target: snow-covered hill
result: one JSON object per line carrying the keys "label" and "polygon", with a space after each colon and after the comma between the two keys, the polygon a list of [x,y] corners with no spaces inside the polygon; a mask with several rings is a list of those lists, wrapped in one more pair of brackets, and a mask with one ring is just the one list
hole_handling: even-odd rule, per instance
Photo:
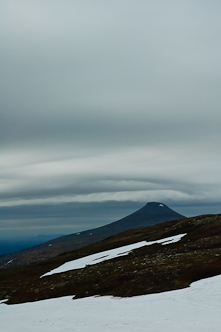
{"label": "snow-covered hill", "polygon": [[73,300],[71,296],[29,303],[14,305],[10,305],[0,304],[0,330],[6,332],[47,332],[51,331],[56,332],[72,331],[81,332],[107,332],[111,331],[124,332],[188,332],[220,332],[221,320],[220,311],[221,313],[221,275],[201,280],[191,284],[189,288],[157,294],[146,295],[129,298],[95,297]]}

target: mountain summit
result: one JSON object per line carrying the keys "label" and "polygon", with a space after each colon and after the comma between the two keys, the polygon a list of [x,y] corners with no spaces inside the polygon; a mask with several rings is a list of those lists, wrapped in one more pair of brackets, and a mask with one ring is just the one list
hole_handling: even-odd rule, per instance
{"label": "mountain summit", "polygon": [[100,227],[101,229],[105,228],[106,229],[111,229],[114,231],[116,230],[117,233],[123,231],[140,227],[143,227],[152,225],[167,221],[179,219],[183,219],[186,217],[171,209],[164,204],[159,202],[149,202],[143,207],[130,215],[108,225]]}
{"label": "mountain summit", "polygon": [[60,237],[50,241],[3,257],[0,261],[0,266],[7,268],[13,266],[22,265],[50,258],[66,252],[81,248],[85,246],[102,240],[108,237],[122,232],[128,230],[158,224],[162,222],[179,219],[184,219],[185,217],[174,211],[161,202],[150,202],[137,211],[115,222],[96,228]]}

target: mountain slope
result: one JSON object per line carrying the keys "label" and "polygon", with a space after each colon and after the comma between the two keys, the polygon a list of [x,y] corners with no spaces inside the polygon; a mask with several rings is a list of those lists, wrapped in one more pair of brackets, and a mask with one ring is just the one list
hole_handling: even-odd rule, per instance
{"label": "mountain slope", "polygon": [[[171,221],[127,231],[110,237],[104,240],[45,261],[24,266],[0,271],[0,299],[9,299],[8,303],[16,303],[27,302],[70,295],[74,295],[78,298],[99,295],[111,295],[123,297],[155,293],[188,287],[193,282],[205,278],[221,274],[221,215],[206,215],[180,220]],[[165,244],[158,243],[138,248],[125,255],[74,270],[50,275],[40,278],[44,274],[66,262],[90,255],[141,241],[152,241],[187,233],[178,242]]]}
{"label": "mountain slope", "polygon": [[101,227],[65,236],[63,236],[45,243],[4,257],[0,259],[0,267],[8,268],[12,266],[25,265],[37,261],[54,257],[62,253],[80,248],[90,244],[95,243],[115,234],[128,230],[137,228],[139,227],[148,226],[171,220],[181,219],[186,218],[163,204],[158,202],[151,202],[132,214],[117,221]]}
{"label": "mountain slope", "polygon": [[102,231],[104,230],[109,230],[116,234],[123,231],[140,227],[149,226],[160,223],[166,221],[186,218],[182,215],[181,215],[168,207],[164,204],[157,202],[149,202],[143,207],[137,211],[128,216],[121,219],[108,225],[100,227],[98,230]]}

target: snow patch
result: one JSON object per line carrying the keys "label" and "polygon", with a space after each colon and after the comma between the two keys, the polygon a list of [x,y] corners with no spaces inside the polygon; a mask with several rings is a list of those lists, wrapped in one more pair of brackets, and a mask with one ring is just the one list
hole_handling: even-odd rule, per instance
{"label": "snow patch", "polygon": [[124,246],[117,248],[101,252],[87,256],[62,264],[61,266],[50,271],[41,276],[41,278],[47,276],[57,273],[60,273],[76,269],[80,269],[86,267],[86,265],[92,265],[121,256],[127,255],[133,250],[146,246],[152,245],[158,243],[158,244],[163,243],[161,244],[165,245],[177,242],[184,236],[187,234],[185,233],[161,239],[147,242],[148,241],[143,241],[129,245]]}

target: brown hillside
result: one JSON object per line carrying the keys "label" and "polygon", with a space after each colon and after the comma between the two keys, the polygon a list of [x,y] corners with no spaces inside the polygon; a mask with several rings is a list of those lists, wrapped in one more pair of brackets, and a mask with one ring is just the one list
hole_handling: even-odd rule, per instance
{"label": "brown hillside", "polygon": [[[76,298],[95,295],[131,296],[165,291],[187,287],[194,281],[221,273],[221,215],[207,215],[181,220],[171,221],[152,226],[127,231],[81,249],[38,263],[31,264],[25,267],[18,267],[0,271],[0,299],[8,298],[8,303],[16,303],[39,300],[67,295],[75,295]],[[120,257],[81,269],[75,270],[40,278],[40,276],[65,262],[97,252],[144,240],[150,241],[182,233],[188,233],[178,242],[167,245],[155,244],[151,246],[146,246],[132,251],[129,255]]]}

